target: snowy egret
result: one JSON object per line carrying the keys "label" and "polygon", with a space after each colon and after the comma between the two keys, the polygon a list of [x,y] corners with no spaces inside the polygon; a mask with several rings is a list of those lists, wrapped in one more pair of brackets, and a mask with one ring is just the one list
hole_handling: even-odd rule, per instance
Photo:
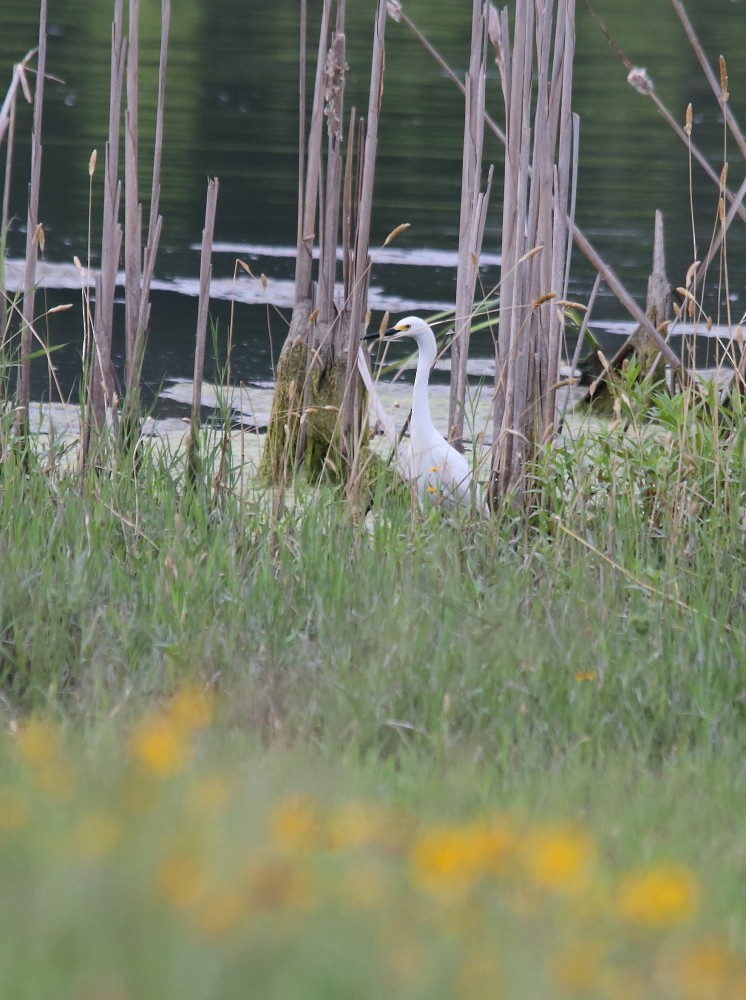
{"label": "snowy egret", "polygon": [[[418,493],[422,506],[432,501],[451,508],[474,505],[481,513],[487,513],[478,485],[472,482],[472,473],[467,459],[450,444],[432,423],[428,395],[429,373],[436,358],[437,348],[434,334],[428,323],[418,317],[410,316],[402,319],[383,333],[385,340],[397,340],[409,337],[417,343],[418,358],[412,398],[412,410],[410,426],[410,475],[417,483]],[[366,335],[365,340],[379,339],[379,334]]]}

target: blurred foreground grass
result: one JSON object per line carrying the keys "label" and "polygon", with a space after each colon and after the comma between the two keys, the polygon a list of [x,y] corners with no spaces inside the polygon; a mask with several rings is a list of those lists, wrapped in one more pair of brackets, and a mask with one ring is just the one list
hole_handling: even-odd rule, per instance
{"label": "blurred foreground grass", "polygon": [[123,726],[114,722],[84,739],[39,716],[20,724],[3,740],[0,791],[0,996],[10,998],[274,998],[560,998],[731,1000],[746,997],[744,872],[746,856],[744,792],[728,800],[729,768],[680,758],[655,775],[630,775],[625,765],[557,770],[507,786],[468,762],[454,760],[443,767],[406,753],[396,765],[359,763],[292,750],[260,750],[247,738],[227,735],[213,695],[192,685]]}
{"label": "blurred foreground grass", "polygon": [[220,437],[193,485],[185,486],[181,455],[155,446],[130,463],[113,460],[83,476],[42,440],[25,456],[7,446],[0,466],[0,1000],[58,1000],[391,998],[546,1000],[742,1000],[746,993],[746,421],[705,401],[660,397],[604,427],[548,450],[535,475],[542,500],[528,517],[506,506],[478,524],[420,511],[383,475],[364,504],[324,487],[285,496],[253,488],[241,463],[220,465]]}

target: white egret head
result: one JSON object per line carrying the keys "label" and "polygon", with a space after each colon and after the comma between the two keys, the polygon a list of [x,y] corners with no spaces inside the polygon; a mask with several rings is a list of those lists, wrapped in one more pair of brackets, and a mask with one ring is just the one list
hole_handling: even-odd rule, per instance
{"label": "white egret head", "polygon": [[409,316],[401,319],[396,323],[384,331],[382,335],[375,333],[368,334],[364,339],[368,341],[382,339],[389,341],[402,339],[408,337],[414,339],[421,349],[427,345],[436,343],[433,332],[427,321],[415,316]]}

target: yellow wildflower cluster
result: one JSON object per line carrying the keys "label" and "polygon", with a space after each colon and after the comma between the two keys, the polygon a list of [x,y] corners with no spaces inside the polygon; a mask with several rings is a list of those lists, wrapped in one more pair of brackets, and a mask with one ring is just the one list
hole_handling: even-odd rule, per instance
{"label": "yellow wildflower cluster", "polygon": [[461,825],[452,825],[425,830],[417,836],[411,849],[411,871],[413,883],[435,894],[462,894],[471,890],[480,879],[504,873],[514,857],[516,842],[512,826],[506,821],[484,822],[480,821]]}
{"label": "yellow wildflower cluster", "polygon": [[[175,962],[210,969],[218,982],[242,961],[247,984],[254,974],[268,977],[266,995],[304,995],[294,987],[284,994],[280,973],[296,963],[303,984],[325,960],[360,969],[346,995],[463,1000],[487,997],[618,1000],[746,1000],[746,962],[720,926],[714,935],[707,896],[692,869],[664,861],[625,870],[583,823],[538,821],[507,812],[442,823],[425,822],[401,808],[328,794],[328,798],[295,791],[278,797],[274,786],[241,767],[216,766],[207,752],[195,754],[195,739],[214,717],[214,699],[202,690],[189,687],[133,725],[126,737],[129,754],[109,758],[103,783],[96,760],[74,755],[62,730],[38,720],[17,727],[0,784],[0,879],[7,896],[0,900],[9,933],[8,956],[19,946],[11,916],[19,912],[43,933],[73,943],[68,953],[86,955],[87,940],[117,940],[122,926],[128,927],[122,959],[108,958],[112,982],[126,981],[130,954],[164,955],[164,982]],[[99,970],[94,968],[80,987],[59,981],[59,995],[87,996]],[[72,941],[79,925],[86,941]],[[179,774],[179,781],[153,780]]]}
{"label": "yellow wildflower cluster", "polygon": [[632,872],[624,877],[619,888],[618,905],[621,917],[633,924],[653,928],[666,928],[690,920],[696,912],[698,897],[698,889],[695,877],[689,870],[680,866],[665,865]]}
{"label": "yellow wildflower cluster", "polygon": [[149,713],[133,729],[130,740],[130,752],[142,769],[155,776],[168,777],[182,771],[188,761],[192,741],[196,733],[211,722],[214,710],[214,700],[210,692],[200,688],[190,687],[180,691],[164,710]]}

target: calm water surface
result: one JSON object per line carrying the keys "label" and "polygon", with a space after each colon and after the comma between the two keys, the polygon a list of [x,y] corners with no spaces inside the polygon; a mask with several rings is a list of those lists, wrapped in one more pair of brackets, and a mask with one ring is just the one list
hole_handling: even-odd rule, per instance
{"label": "calm water surface", "polygon": [[[270,305],[238,301],[235,314],[234,377],[265,382],[281,345],[289,311],[282,307],[293,271],[297,177],[297,2],[282,0],[269,4],[231,0],[173,0],[161,206],[164,222],[145,375],[150,382],[191,375],[196,303],[194,297],[207,177],[221,179],[216,239],[226,250],[215,255],[214,275],[229,286],[237,253],[270,279]],[[579,2],[574,104],[581,117],[581,152],[577,222],[637,297],[643,299],[650,258],[653,212],[662,209],[666,224],[669,277],[679,285],[693,256],[686,151],[646,100],[625,84],[626,71]],[[387,66],[371,245],[376,246],[401,221],[413,227],[396,245],[401,251],[444,251],[446,257],[425,254],[426,266],[383,262],[374,268],[375,306],[396,311],[453,302],[456,275],[447,258],[457,247],[463,100],[404,25],[388,21]],[[111,6],[105,1],[49,0],[48,71],[61,81],[48,83],[43,126],[44,146],[41,213],[47,237],[46,260],[65,265],[87,253],[88,161],[93,148],[100,150],[93,209],[95,247],[107,119]],[[596,8],[634,64],[647,67],[663,100],[681,121],[688,101],[695,106],[695,139],[719,173],[723,162],[723,131],[718,109],[668,0],[597,0]],[[721,51],[728,58],[732,109],[746,120],[746,0],[688,0],[687,9],[713,62]],[[464,0],[433,4],[417,0],[404,7],[460,73],[468,58],[470,4]],[[141,194],[148,194],[160,3],[143,0],[141,26]],[[366,107],[373,1],[348,4],[348,106]],[[4,91],[14,62],[36,43],[36,10],[27,0],[4,0],[0,13],[0,91]],[[51,317],[50,338],[72,345],[55,357],[66,392],[75,376],[81,324],[79,309]],[[30,109],[21,109],[12,187],[13,211],[24,220]],[[742,277],[746,260],[744,225],[736,223],[729,242],[732,309],[737,316],[745,310]],[[695,167],[695,218],[699,247],[707,246],[718,193]],[[484,251],[499,254],[500,183],[495,187]],[[613,324],[625,315],[612,297],[604,295],[595,316],[613,343]],[[594,275],[576,252],[573,262],[572,297],[584,299]],[[497,71],[490,73],[487,105],[498,122],[504,117]],[[230,303],[215,299],[210,310],[224,344]],[[733,190],[745,172],[731,140],[726,151]],[[47,290],[47,305],[80,300],[73,288]],[[16,221],[8,240],[11,257],[23,253],[24,228]],[[488,137],[484,158],[502,171],[502,149]],[[499,269],[491,262],[482,271],[485,288],[497,282]],[[488,356],[492,346],[476,337],[472,353]]]}

